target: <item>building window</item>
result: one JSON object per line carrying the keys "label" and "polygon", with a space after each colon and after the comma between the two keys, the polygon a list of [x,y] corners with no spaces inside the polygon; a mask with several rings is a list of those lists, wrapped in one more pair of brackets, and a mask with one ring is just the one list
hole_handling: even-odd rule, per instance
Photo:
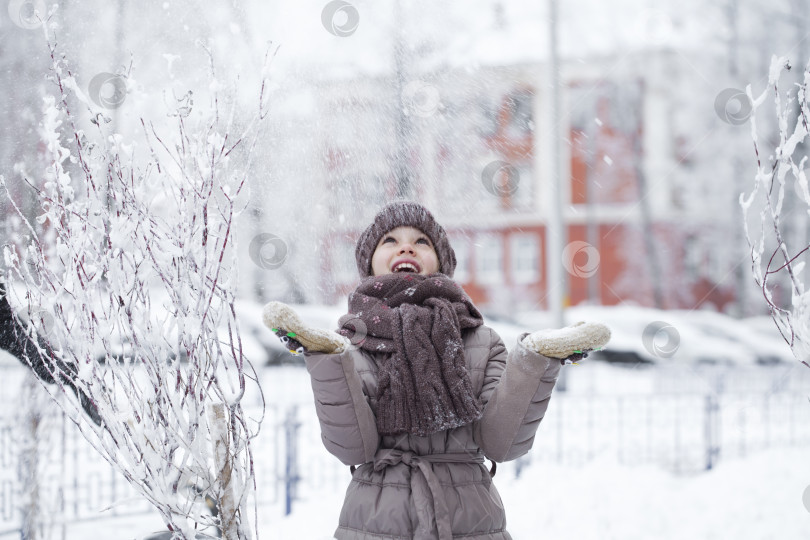
{"label": "building window", "polygon": [[496,105],[489,99],[480,97],[477,101],[477,111],[479,116],[476,123],[477,130],[479,135],[485,137],[494,137],[498,131],[498,113]]}
{"label": "building window", "polygon": [[488,234],[478,236],[475,246],[476,274],[477,281],[482,284],[500,284],[504,282],[502,265],[503,261],[503,248],[500,236]]}
{"label": "building window", "polygon": [[533,96],[529,91],[521,90],[514,93],[507,97],[506,105],[509,116],[507,127],[507,134],[513,137],[522,137],[531,133],[533,129],[532,112],[532,100]]}
{"label": "building window", "polygon": [[697,238],[689,236],[684,240],[684,266],[687,282],[692,283],[698,279],[699,275],[699,270],[701,266],[701,255],[700,246]]}
{"label": "building window", "polygon": [[513,283],[518,284],[530,284],[538,282],[540,278],[539,266],[540,254],[540,241],[537,235],[532,233],[522,233],[512,235],[510,239],[510,249],[511,275]]}

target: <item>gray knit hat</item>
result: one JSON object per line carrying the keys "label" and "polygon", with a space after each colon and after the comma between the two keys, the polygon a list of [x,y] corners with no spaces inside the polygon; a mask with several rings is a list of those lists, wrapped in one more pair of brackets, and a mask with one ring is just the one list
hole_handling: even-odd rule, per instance
{"label": "gray knit hat", "polygon": [[377,213],[372,224],[363,232],[358,240],[355,251],[357,267],[362,278],[372,276],[372,256],[382,236],[392,230],[400,226],[409,226],[419,229],[429,237],[437,254],[439,263],[439,271],[452,279],[457,262],[454,251],[443,228],[425,207],[415,202],[405,201],[398,201],[387,205]]}

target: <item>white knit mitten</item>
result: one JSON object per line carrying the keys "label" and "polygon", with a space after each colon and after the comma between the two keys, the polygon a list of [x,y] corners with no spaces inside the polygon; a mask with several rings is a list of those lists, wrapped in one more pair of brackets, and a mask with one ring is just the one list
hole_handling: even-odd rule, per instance
{"label": "white knit mitten", "polygon": [[315,328],[306,325],[292,308],[281,302],[271,301],[263,309],[263,323],[280,337],[288,336],[297,341],[305,347],[306,351],[321,352],[331,354],[342,353],[350,343],[349,339],[333,331]]}
{"label": "white knit mitten", "polygon": [[604,324],[579,322],[573,325],[560,329],[548,329],[536,331],[526,336],[522,342],[524,346],[545,356],[560,359],[564,359],[576,354],[602,348],[609,341],[611,334],[609,329]]}

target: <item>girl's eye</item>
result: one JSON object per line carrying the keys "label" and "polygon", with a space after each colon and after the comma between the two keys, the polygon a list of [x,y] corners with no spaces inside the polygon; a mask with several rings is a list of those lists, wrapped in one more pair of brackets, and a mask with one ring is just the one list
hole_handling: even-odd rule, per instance
{"label": "girl's eye", "polygon": [[[418,239],[417,239],[416,243],[423,243],[429,246],[430,246],[430,242],[427,238],[423,237]],[[390,236],[385,238],[382,241],[383,245],[385,243],[392,242],[396,242],[395,238]]]}

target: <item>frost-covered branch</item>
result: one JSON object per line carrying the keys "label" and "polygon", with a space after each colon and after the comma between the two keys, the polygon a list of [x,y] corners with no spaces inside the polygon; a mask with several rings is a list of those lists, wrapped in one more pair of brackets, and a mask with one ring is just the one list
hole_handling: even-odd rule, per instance
{"label": "frost-covered branch", "polygon": [[[217,527],[231,540],[251,538],[248,500],[254,500],[255,483],[250,442],[262,419],[248,419],[241,404],[248,383],[256,376],[244,355],[234,305],[238,277],[234,231],[235,219],[248,203],[247,176],[261,121],[267,114],[263,71],[258,114],[236,137],[233,109],[221,116],[216,91],[223,86],[213,79],[211,109],[191,127],[191,98],[176,100],[171,114],[177,122],[177,133],[162,136],[151,122],[141,119],[148,155],[138,155],[136,142],[127,144],[121,135],[107,132],[107,119],[84,95],[51,38],[52,78],[59,95],[45,98],[41,134],[48,158],[42,178],[25,179],[37,192],[42,213],[31,223],[16,209],[25,228],[21,242],[2,247],[9,301],[25,314],[19,338],[42,344],[27,362],[46,367],[46,374],[36,373],[49,390],[97,451],[158,509],[170,530],[189,540],[202,528]],[[90,135],[78,128],[78,118],[68,105],[76,100],[88,107],[96,132]],[[89,397],[97,412],[98,425],[82,415],[81,395]],[[212,517],[202,502],[207,496],[221,503],[219,518]],[[11,197],[0,175],[0,187]]]}
{"label": "frost-covered branch", "polygon": [[[746,92],[753,105],[753,112],[750,117],[752,135],[758,166],[753,191],[749,194],[741,194],[740,201],[743,211],[745,232],[751,252],[753,275],[762,292],[777,327],[796,357],[810,368],[810,294],[802,280],[802,274],[810,248],[805,242],[798,245],[788,244],[783,208],[787,187],[792,185],[799,201],[798,211],[810,213],[810,196],[805,168],[807,155],[796,155],[798,145],[804,142],[808,135],[808,117],[810,113],[807,97],[810,70],[805,70],[803,83],[797,85],[795,104],[799,110],[793,110],[794,101],[788,93],[787,104],[783,105],[778,83],[784,71],[791,68],[786,59],[773,57],[771,64],[768,87],[754,100],[749,84]],[[780,137],[769,163],[763,164],[757,132],[756,113],[769,97],[773,96]],[[779,306],[774,298],[774,281],[777,276],[786,276],[791,292],[791,305]],[[760,230],[753,236],[749,227],[748,217],[755,203],[759,209]]]}

